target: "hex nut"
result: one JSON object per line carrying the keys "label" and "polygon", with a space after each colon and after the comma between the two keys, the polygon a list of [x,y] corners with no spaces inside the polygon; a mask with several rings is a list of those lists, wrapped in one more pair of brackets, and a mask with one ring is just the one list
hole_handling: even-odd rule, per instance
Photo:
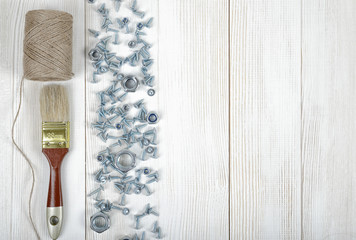
{"label": "hex nut", "polygon": [[115,164],[118,169],[123,172],[127,172],[134,168],[136,165],[136,159],[135,161],[136,156],[135,154],[128,150],[122,150],[115,155]]}
{"label": "hex nut", "polygon": [[[91,224],[90,226],[92,230],[98,233],[101,233],[105,231],[110,228],[110,220],[109,216],[101,212],[99,212],[91,216],[90,220]],[[98,219],[102,219],[104,220],[104,224],[99,224]]]}
{"label": "hex nut", "polygon": [[123,81],[122,79],[122,85],[124,89],[125,92],[135,92],[138,86],[139,82],[136,77],[131,76],[127,76]]}
{"label": "hex nut", "polygon": [[95,48],[93,50],[92,48],[88,54],[90,59],[90,60],[95,61],[99,61],[103,56],[102,52],[99,49]]}

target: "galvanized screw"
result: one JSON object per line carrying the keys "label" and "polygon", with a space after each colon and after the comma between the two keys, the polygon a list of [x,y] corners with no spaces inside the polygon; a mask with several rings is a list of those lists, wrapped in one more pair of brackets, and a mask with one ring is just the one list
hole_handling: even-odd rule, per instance
{"label": "galvanized screw", "polygon": [[150,154],[154,152],[154,148],[150,146],[146,148],[145,151]]}
{"label": "galvanized screw", "polygon": [[123,208],[122,211],[123,215],[128,215],[130,212],[131,211],[127,208]]}
{"label": "galvanized screw", "polygon": [[91,196],[99,192],[99,191],[103,191],[104,189],[102,185],[99,185],[101,186],[87,195],[90,196]]}
{"label": "galvanized screw", "polygon": [[153,89],[149,89],[147,92],[148,96],[154,96],[155,94],[155,90]]}
{"label": "galvanized screw", "polygon": [[137,42],[133,40],[132,40],[128,42],[128,46],[131,48],[134,48],[137,44]]}

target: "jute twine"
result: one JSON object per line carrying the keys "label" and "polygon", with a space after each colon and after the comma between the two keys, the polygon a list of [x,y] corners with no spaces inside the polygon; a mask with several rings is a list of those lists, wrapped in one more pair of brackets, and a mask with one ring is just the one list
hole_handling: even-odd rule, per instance
{"label": "jute twine", "polygon": [[24,79],[39,81],[58,81],[71,79],[73,75],[72,70],[72,30],[73,20],[72,15],[65,12],[52,10],[33,10],[26,14],[23,62],[24,70],[24,74],[21,80],[20,87],[20,95],[19,104],[12,126],[12,139],[13,143],[26,160],[31,170],[32,178],[32,184],[28,204],[30,221],[38,239],[41,239],[33,220],[31,210],[31,204],[35,180],[35,173],[32,163],[23,151],[18,145],[14,138],[14,133],[15,125],[19,115],[22,103],[24,87]]}

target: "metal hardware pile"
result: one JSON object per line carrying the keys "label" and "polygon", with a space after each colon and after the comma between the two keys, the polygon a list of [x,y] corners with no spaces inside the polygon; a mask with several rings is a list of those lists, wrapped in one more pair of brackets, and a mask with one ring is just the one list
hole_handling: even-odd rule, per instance
{"label": "metal hardware pile", "polygon": [[[146,13],[138,9],[136,0],[129,2],[122,0],[112,0],[98,5],[97,11],[100,15],[102,20],[100,31],[89,29],[91,36],[98,39],[96,45],[88,53],[94,70],[91,81],[94,85],[100,81],[104,81],[108,83],[107,89],[97,92],[98,101],[97,120],[90,125],[97,131],[98,138],[105,143],[106,148],[98,153],[96,159],[100,167],[93,176],[99,187],[87,195],[93,199],[94,207],[98,210],[90,219],[91,230],[101,233],[110,228],[110,220],[111,210],[115,210],[132,219],[136,230],[141,228],[140,220],[149,215],[158,216],[156,209],[148,204],[143,212],[135,215],[131,214],[132,210],[126,207],[127,202],[130,195],[151,195],[150,185],[160,180],[157,171],[147,167],[138,167],[143,161],[158,157],[157,136],[155,125],[159,120],[158,114],[154,111],[147,111],[144,99],[131,103],[127,99],[127,95],[144,90],[150,98],[155,95],[154,85],[155,77],[150,73],[153,62],[150,52],[151,45],[144,40],[147,30],[152,26],[153,18],[145,18]],[[119,201],[113,203],[106,199],[101,198],[102,192],[108,191],[113,188],[117,193]],[[155,220],[152,232],[153,236],[159,239],[162,237],[161,229]],[[132,52],[125,57],[120,51],[113,51],[120,45],[125,45]],[[121,239],[143,240],[146,233],[142,231],[140,239],[136,233],[131,236],[127,236]],[[129,7],[131,14],[131,18],[121,15],[121,9],[125,7]],[[123,35],[130,35],[132,40],[126,41],[120,40]],[[133,70],[128,74],[121,70],[128,66]],[[96,0],[87,0],[92,4],[96,4]],[[110,13],[109,7],[114,9],[114,14]]]}

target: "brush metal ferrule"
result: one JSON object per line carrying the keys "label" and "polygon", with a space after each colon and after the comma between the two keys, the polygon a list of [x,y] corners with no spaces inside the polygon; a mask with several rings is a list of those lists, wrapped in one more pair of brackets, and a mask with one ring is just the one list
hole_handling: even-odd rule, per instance
{"label": "brush metal ferrule", "polygon": [[42,148],[69,148],[70,142],[70,122],[68,121],[66,122],[42,122]]}

